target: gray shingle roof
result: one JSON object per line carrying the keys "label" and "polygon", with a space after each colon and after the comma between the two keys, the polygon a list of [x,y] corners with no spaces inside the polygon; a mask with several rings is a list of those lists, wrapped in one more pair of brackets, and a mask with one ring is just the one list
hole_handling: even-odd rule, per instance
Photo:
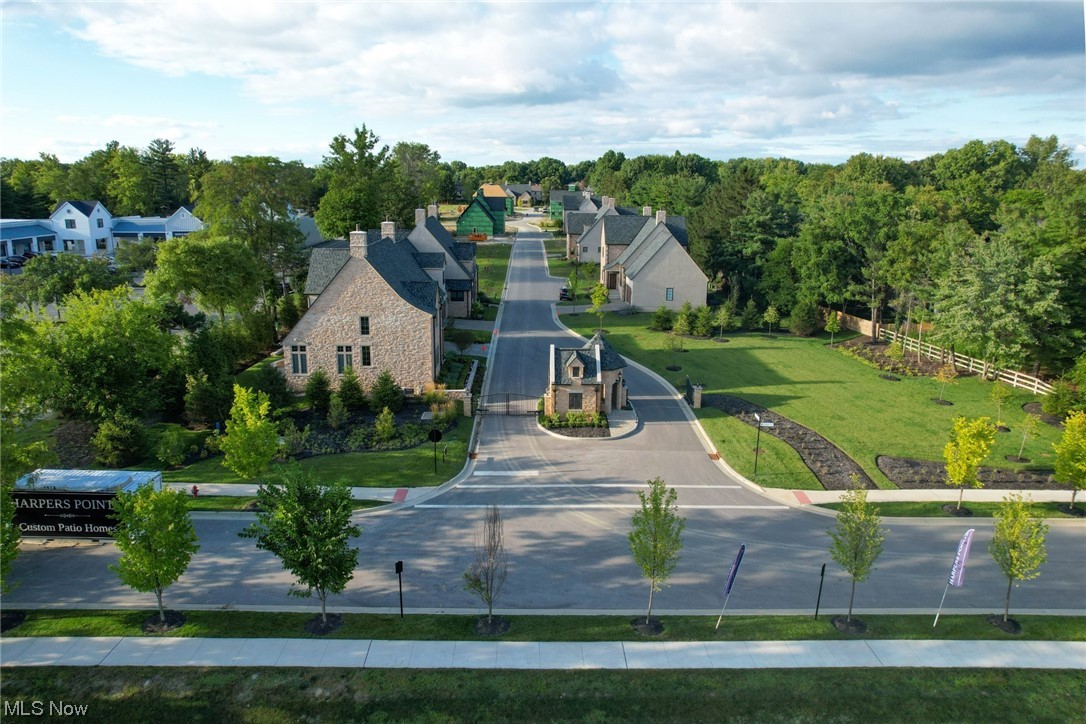
{"label": "gray shingle roof", "polygon": [[453,252],[455,257],[461,261],[470,261],[474,260],[476,256],[477,248],[474,243],[456,242]]}
{"label": "gray shingle roof", "polygon": [[472,280],[468,279],[447,279],[446,284],[447,288],[452,291],[471,291],[473,284]]}
{"label": "gray shingle roof", "polygon": [[596,332],[583,349],[590,349],[599,343],[601,350],[600,358],[602,370],[607,371],[621,369],[627,366],[623,358],[613,349],[600,332]]}
{"label": "gray shingle roof", "polygon": [[54,213],[65,203],[69,204],[85,216],[90,216],[98,202],[97,200],[66,200],[58,203],[54,208],[52,213]]}
{"label": "gray shingle roof", "polygon": [[556,348],[554,358],[551,362],[554,366],[554,378],[556,383],[566,385],[572,384],[572,380],[566,372],[572,362],[576,359],[583,368],[581,380],[583,385],[597,384],[598,371],[596,365],[595,346],[600,346],[600,368],[604,371],[611,371],[621,369],[627,366],[624,360],[609,344],[598,331],[585,345],[579,348]]}
{"label": "gray shingle roof", "polygon": [[422,269],[445,269],[445,254],[436,252],[432,253],[422,253],[416,252],[413,256],[419,264]]}
{"label": "gray shingle roof", "polygon": [[581,212],[572,212],[566,215],[566,232],[572,234],[582,234],[586,228],[591,226],[596,217],[595,213]]}
{"label": "gray shingle roof", "polygon": [[[416,256],[442,257],[441,254],[418,254],[410,242],[381,239],[379,231],[369,231],[367,235],[367,260],[371,265],[400,297],[423,311],[433,314],[437,314],[436,299],[438,285],[423,269]],[[335,240],[320,248],[315,248],[310,255],[310,268],[305,287],[305,295],[320,295],[351,257],[347,240]],[[398,230],[397,239],[402,234]]]}
{"label": "gray shingle roof", "polygon": [[629,245],[646,226],[655,223],[651,218],[638,215],[632,216],[609,215],[601,218],[598,222],[602,224],[608,246],[618,246]]}
{"label": "gray shingle roof", "polygon": [[641,271],[652,257],[669,241],[675,239],[666,225],[655,224],[647,235],[639,235],[637,241],[629,246],[626,250],[611,266],[623,266],[625,277],[634,278]]}
{"label": "gray shingle roof", "polygon": [[491,211],[499,211],[504,213],[506,206],[504,198],[486,196],[488,197],[484,197],[484,201]]}
{"label": "gray shingle roof", "polygon": [[337,248],[329,246],[327,247],[314,249],[310,256],[309,271],[304,292],[308,295],[320,295],[344,265],[350,256],[349,248]]}

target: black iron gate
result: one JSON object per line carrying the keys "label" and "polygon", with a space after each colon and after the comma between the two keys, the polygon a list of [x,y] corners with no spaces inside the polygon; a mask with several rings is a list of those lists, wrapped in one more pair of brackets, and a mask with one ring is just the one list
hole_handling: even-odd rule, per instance
{"label": "black iron gate", "polygon": [[474,398],[475,411],[480,414],[519,415],[536,415],[539,409],[540,397],[536,396],[512,393],[495,393]]}

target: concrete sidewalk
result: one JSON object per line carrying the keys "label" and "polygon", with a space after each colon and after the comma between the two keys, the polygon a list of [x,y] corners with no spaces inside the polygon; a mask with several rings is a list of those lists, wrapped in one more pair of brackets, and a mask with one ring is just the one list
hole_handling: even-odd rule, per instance
{"label": "concrete sidewalk", "polygon": [[423,641],[129,637],[57,637],[7,638],[0,639],[0,659],[4,666],[288,666],[300,667],[515,669],[723,669],[889,667],[1086,669],[1086,642],[897,640],[703,642],[591,642]]}

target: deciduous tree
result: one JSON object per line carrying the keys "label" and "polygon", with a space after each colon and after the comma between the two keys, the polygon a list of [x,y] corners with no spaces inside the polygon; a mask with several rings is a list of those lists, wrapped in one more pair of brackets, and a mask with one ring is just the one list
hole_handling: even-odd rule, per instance
{"label": "deciduous tree", "polygon": [[1047,558],[1045,540],[1049,527],[1031,516],[1031,502],[1015,492],[1007,496],[994,514],[996,522],[992,540],[989,545],[989,552],[1008,580],[1003,621],[1009,621],[1009,604],[1012,586],[1021,581],[1033,579],[1040,575],[1038,570]]}
{"label": "deciduous tree", "polygon": [[234,402],[230,412],[230,418],[226,423],[226,434],[220,444],[225,455],[223,464],[241,477],[247,479],[256,479],[264,473],[276,454],[278,435],[275,424],[268,417],[270,406],[268,395],[234,384]]}
{"label": "deciduous tree", "polygon": [[156,596],[160,622],[166,621],[162,598],[164,590],[179,579],[200,547],[188,511],[184,493],[167,488],[156,491],[151,485],[143,485],[135,491],[118,493],[112,502],[117,524],[114,541],[121,554],[117,564],[109,566],[126,585],[142,593],[153,592]]}
{"label": "deciduous tree", "polygon": [[856,583],[866,581],[881,553],[885,535],[877,509],[867,504],[867,490],[857,486],[842,495],[842,509],[837,513],[835,527],[827,532],[832,540],[830,550],[832,558],[848,572],[852,580],[849,607],[845,622],[851,621]]}
{"label": "deciduous tree", "polygon": [[502,520],[497,505],[493,503],[487,510],[483,523],[476,533],[475,544],[475,559],[464,574],[465,589],[477,595],[488,607],[487,626],[493,626],[493,605],[499,595],[507,574],[507,557],[504,546],[504,532]]}
{"label": "deciduous tree", "polygon": [[677,494],[674,488],[668,488],[664,480],[658,477],[648,482],[648,492],[637,490],[641,508],[632,517],[632,529],[628,536],[634,560],[650,584],[650,592],[646,617],[646,625],[650,622],[654,593],[661,590],[666,583],[679,559],[679,553],[683,547],[682,532],[685,527],[685,518],[678,515]]}
{"label": "deciduous tree", "polygon": [[1052,445],[1056,454],[1055,467],[1055,480],[1071,487],[1072,493],[1070,508],[1074,510],[1076,493],[1086,488],[1086,412],[1076,411],[1068,415],[1064,422],[1064,428],[1060,441]]}
{"label": "deciduous tree", "polygon": [[261,486],[258,492],[259,511],[257,521],[239,533],[240,537],[255,539],[257,547],[270,552],[281,559],[283,567],[294,575],[299,587],[291,586],[290,595],[307,598],[316,593],[321,603],[321,620],[327,624],[326,602],[328,595],[342,592],[352,577],[357,563],[358,549],[350,546],[351,538],[360,535],[360,528],[350,522],[353,507],[349,488],[343,483],[322,484],[311,471],[293,464],[282,470],[279,482]]}
{"label": "deciduous tree", "polygon": [[599,322],[598,328],[602,333],[603,329],[603,319],[605,311],[604,307],[609,302],[608,292],[606,286],[601,283],[597,283],[593,289],[591,296],[592,305],[588,311],[597,315]]}
{"label": "deciduous tree", "polygon": [[988,417],[969,420],[962,416],[954,417],[952,439],[947,443],[944,449],[945,466],[947,475],[947,486],[960,488],[957,509],[960,509],[965,486],[980,488],[984,486],[978,478],[979,466],[987,456],[994,442],[995,436],[995,428]]}

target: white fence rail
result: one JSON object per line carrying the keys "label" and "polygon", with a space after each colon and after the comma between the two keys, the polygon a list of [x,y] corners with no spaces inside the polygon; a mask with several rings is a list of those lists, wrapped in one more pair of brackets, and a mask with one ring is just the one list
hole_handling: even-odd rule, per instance
{"label": "white fence rail", "polygon": [[[936,359],[944,363],[953,360],[956,367],[970,372],[983,373],[986,367],[985,362],[960,354],[954,354],[943,348],[910,337],[906,337],[883,327],[879,333],[882,338],[892,343],[900,340],[904,350],[915,352],[919,348],[921,354],[931,359]],[[1049,394],[1054,390],[1052,385],[1030,375],[1012,370],[998,370],[996,378],[1014,387],[1028,390],[1036,394]]]}

